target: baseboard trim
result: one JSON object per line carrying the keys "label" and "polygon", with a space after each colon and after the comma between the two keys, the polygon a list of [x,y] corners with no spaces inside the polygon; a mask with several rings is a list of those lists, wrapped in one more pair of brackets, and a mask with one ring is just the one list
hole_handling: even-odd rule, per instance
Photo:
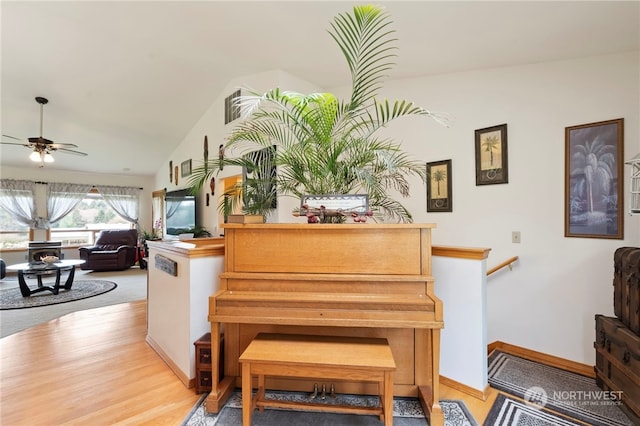
{"label": "baseboard trim", "polygon": [[471,396],[475,398],[483,401],[487,400],[490,387],[488,384],[484,390],[479,390],[451,379],[447,377],[440,375],[440,384],[445,385],[451,388]]}
{"label": "baseboard trim", "polygon": [[496,349],[503,352],[554,367],[589,377],[595,378],[594,366],[580,363],[529,349],[499,341],[496,341],[488,345],[488,355]]}
{"label": "baseboard trim", "polygon": [[191,379],[186,376],[177,365],[173,361],[151,337],[147,335],[145,341],[158,355],[167,365],[187,388],[191,388],[195,387],[195,378]]}

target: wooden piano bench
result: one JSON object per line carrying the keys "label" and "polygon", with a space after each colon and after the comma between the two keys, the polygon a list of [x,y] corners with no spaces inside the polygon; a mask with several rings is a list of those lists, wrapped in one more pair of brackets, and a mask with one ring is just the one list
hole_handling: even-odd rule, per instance
{"label": "wooden piano bench", "polygon": [[[393,375],[396,368],[391,350],[386,339],[378,338],[362,338],[260,333],[248,346],[239,358],[242,365],[242,385],[243,425],[250,426],[252,413],[257,406],[262,412],[263,407],[291,408],[316,411],[378,415],[386,426],[391,426],[393,421]],[[292,377],[377,382],[380,396],[380,405],[376,407],[361,407],[342,405],[330,405],[307,402],[279,401],[265,399],[265,376]],[[258,389],[253,398],[252,378],[255,374],[258,378]]]}

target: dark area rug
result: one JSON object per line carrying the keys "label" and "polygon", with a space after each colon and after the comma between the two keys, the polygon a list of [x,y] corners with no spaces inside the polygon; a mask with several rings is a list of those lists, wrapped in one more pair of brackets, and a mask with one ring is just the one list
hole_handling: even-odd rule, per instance
{"label": "dark area rug", "polygon": [[565,419],[546,410],[540,408],[506,396],[499,393],[484,423],[484,426],[573,426],[577,425],[582,426],[582,423],[575,423]]}
{"label": "dark area rug", "polygon": [[19,287],[0,290],[0,310],[20,309],[64,303],[96,296],[106,293],[115,289],[118,286],[114,282],[102,280],[75,280],[71,289],[67,290],[62,288],[56,296],[48,291],[39,292],[27,297],[22,297]]}
{"label": "dark area rug", "polygon": [[595,379],[577,374],[498,351],[494,351],[489,358],[489,384],[494,388],[515,396],[525,401],[528,405],[540,408],[546,408],[590,425],[602,426],[634,425],[620,408],[621,401],[615,399],[616,395],[602,390],[596,384]]}
{"label": "dark area rug", "polygon": [[[252,415],[252,426],[296,426],[300,425],[309,426],[378,426],[382,424],[377,416],[344,414],[275,409],[266,408],[262,413],[255,409]],[[206,413],[204,406],[205,393],[184,420],[181,426],[237,426],[242,424],[242,402],[240,392],[235,392],[219,413]],[[394,426],[424,426],[428,425],[419,402],[414,398],[394,398]],[[442,400],[441,405],[445,419],[445,426],[477,426],[477,423],[462,401]],[[376,406],[379,398],[371,396],[341,395],[334,399],[327,399],[326,404],[343,404],[367,406]],[[265,396],[270,399],[303,400],[307,398],[307,394],[296,392],[282,392],[268,391]]]}

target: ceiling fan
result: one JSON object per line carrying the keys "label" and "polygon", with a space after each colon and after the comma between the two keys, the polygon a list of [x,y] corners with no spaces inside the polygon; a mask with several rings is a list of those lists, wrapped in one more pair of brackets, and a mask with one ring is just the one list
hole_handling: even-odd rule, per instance
{"label": "ceiling fan", "polygon": [[31,137],[26,140],[3,134],[2,137],[19,141],[21,143],[0,141],[0,144],[24,146],[33,150],[29,158],[35,162],[40,162],[41,168],[46,161],[49,163],[54,161],[52,154],[53,151],[81,156],[87,156],[86,153],[74,150],[69,148],[77,148],[77,145],[68,143],[56,143],[43,137],[43,106],[49,102],[45,97],[36,97],[35,100],[40,106],[40,137]]}

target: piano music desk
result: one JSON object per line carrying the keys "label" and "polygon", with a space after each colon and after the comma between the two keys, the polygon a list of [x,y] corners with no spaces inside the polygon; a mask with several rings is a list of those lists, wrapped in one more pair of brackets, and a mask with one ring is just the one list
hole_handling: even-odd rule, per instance
{"label": "piano music desk", "polygon": [[[292,408],[311,410],[315,411],[378,415],[386,426],[391,426],[393,417],[393,373],[396,367],[391,350],[386,339],[342,337],[260,333],[249,345],[239,358],[242,368],[243,425],[251,425],[252,411],[257,407],[262,411],[263,407]],[[298,377],[326,380],[353,380],[377,382],[380,405],[376,407],[362,407],[343,405],[333,405],[309,402],[282,401],[265,399],[265,376]],[[257,393],[252,397],[252,378],[254,374],[258,376]]]}

